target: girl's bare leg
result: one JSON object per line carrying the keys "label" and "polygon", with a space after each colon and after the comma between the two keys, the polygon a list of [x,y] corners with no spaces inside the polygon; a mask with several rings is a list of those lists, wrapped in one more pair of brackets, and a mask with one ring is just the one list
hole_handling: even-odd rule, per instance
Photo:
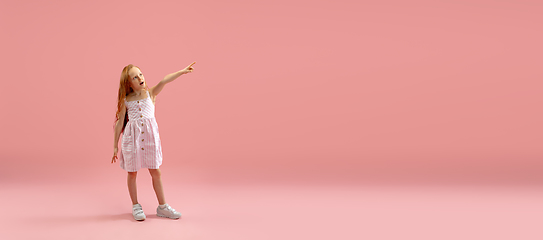
{"label": "girl's bare leg", "polygon": [[130,196],[131,199],[133,204],[137,204],[138,203],[137,198],[137,191],[136,180],[137,172],[128,172],[127,179],[127,183]]}
{"label": "girl's bare leg", "polygon": [[149,169],[150,174],[152,178],[153,187],[155,191],[159,204],[162,205],[166,203],[164,195],[163,187],[161,179],[161,173],[160,169]]}

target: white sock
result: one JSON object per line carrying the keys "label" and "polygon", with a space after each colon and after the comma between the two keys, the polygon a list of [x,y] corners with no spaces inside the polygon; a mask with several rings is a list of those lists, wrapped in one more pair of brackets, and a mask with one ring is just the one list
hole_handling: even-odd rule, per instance
{"label": "white sock", "polygon": [[159,205],[160,208],[165,208],[166,204],[162,204],[164,205]]}

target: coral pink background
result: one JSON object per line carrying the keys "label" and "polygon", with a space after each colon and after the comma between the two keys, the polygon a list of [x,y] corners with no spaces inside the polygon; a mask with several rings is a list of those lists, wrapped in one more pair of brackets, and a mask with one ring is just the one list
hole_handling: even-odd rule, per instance
{"label": "coral pink background", "polygon": [[[77,239],[63,230],[67,226],[75,232],[90,232],[81,239],[98,239],[133,226],[124,172],[116,163],[110,165],[119,75],[124,66],[131,63],[140,67],[152,87],[167,74],[182,69],[195,60],[195,71],[167,85],[156,100],[156,116],[162,139],[164,159],[162,167],[166,196],[171,205],[185,214],[183,220],[160,222],[152,218],[147,219],[148,237],[160,231],[196,239],[251,239],[316,237],[352,239],[374,236],[395,239],[447,239],[439,234],[454,228],[434,226],[435,232],[416,231],[410,224],[435,224],[435,217],[460,228],[450,239],[495,239],[524,232],[522,239],[540,239],[541,234],[531,227],[536,216],[541,216],[543,195],[516,195],[510,191],[527,188],[540,190],[543,185],[542,73],[543,35],[541,28],[543,4],[539,1],[390,1],[100,1],[2,1],[0,5],[2,94],[1,99],[0,177],[1,205],[8,209],[0,223],[10,229],[36,228],[52,239]],[[428,200],[426,192],[411,198],[401,194],[404,186],[441,189],[458,185],[467,192],[442,190],[456,197]],[[156,204],[146,169],[138,175],[138,188],[147,216],[152,215]],[[449,208],[459,198],[485,192],[466,190],[475,186],[485,189],[506,188],[460,208],[472,210],[463,215]],[[392,206],[405,215],[390,222],[374,220],[384,216],[378,210]],[[436,209],[406,207],[403,198],[418,206],[442,206],[443,213],[432,217]],[[475,229],[460,219],[470,216],[487,224]],[[491,222],[496,211],[521,221]],[[24,232],[16,234],[2,231],[8,239],[36,238]],[[413,232],[388,232],[383,236],[379,229],[409,229]],[[503,199],[494,208],[481,209],[488,201]],[[323,226],[313,220],[321,217],[336,224]],[[236,223],[254,230],[249,232],[227,225]],[[394,194],[378,195],[392,186]],[[503,200],[504,196],[518,196],[515,201]],[[361,225],[370,226],[367,231],[357,231]],[[41,217],[26,220],[30,213]],[[523,211],[510,210],[522,205]],[[333,206],[345,208],[334,212]],[[365,188],[376,189],[373,195]],[[328,218],[318,213],[328,212]]]}

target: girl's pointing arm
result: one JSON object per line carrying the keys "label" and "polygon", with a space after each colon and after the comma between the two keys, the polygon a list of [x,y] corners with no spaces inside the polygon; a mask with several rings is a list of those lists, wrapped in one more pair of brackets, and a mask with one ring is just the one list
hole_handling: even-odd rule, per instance
{"label": "girl's pointing arm", "polygon": [[193,67],[192,66],[197,62],[193,62],[187,67],[182,70],[166,75],[163,80],[162,80],[155,86],[150,89],[153,96],[153,97],[159,94],[167,83],[171,82],[176,79],[181,75],[189,73],[193,71]]}

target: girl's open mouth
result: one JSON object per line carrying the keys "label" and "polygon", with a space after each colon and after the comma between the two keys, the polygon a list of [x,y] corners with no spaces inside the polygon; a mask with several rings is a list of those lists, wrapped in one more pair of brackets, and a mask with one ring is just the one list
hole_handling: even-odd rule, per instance
{"label": "girl's open mouth", "polygon": [[140,85],[143,85],[144,83],[145,82],[140,82]]}

